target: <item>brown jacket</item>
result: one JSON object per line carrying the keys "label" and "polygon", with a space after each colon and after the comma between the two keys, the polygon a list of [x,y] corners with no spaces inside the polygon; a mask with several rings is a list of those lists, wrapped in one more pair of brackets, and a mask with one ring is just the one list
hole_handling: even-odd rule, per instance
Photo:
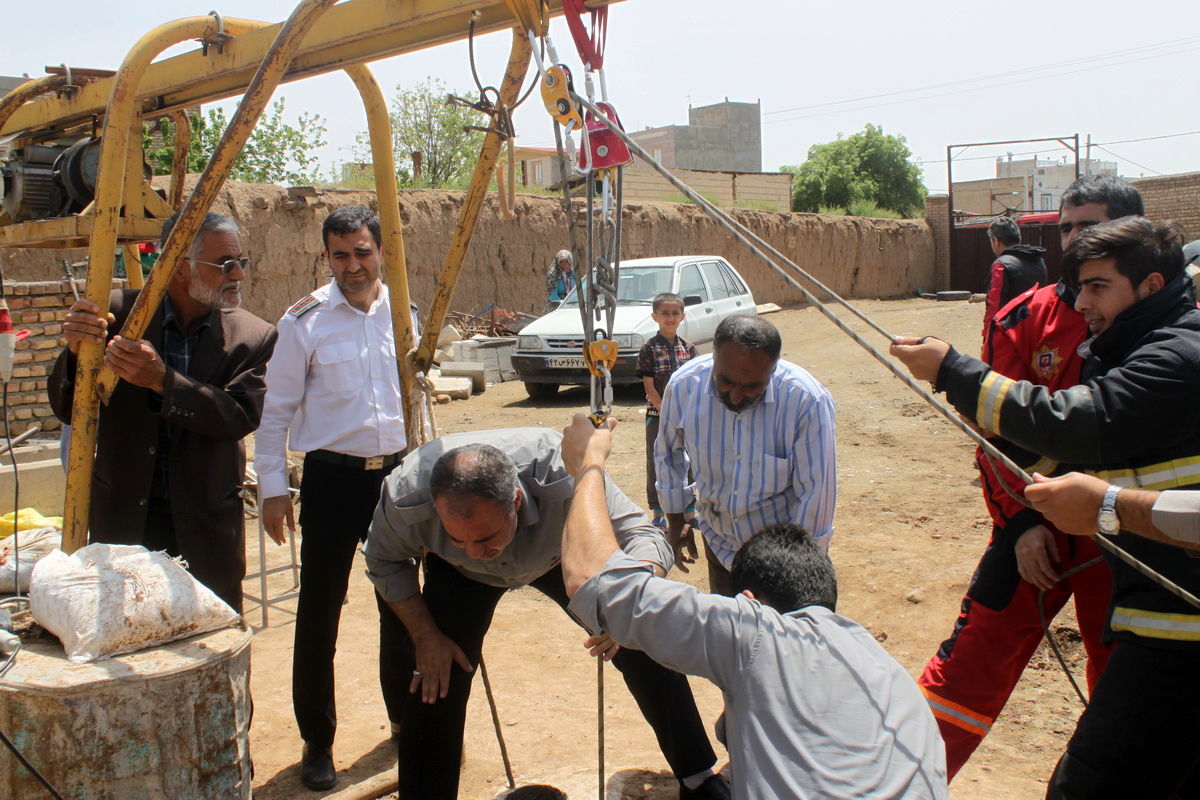
{"label": "brown jacket", "polygon": [[[108,405],[101,406],[91,499],[90,542],[142,544],[156,456],[159,419],[169,422],[171,434],[168,480],[177,547],[195,576],[240,611],[241,582],[246,570],[241,490],[246,464],[242,439],[259,425],[266,388],[264,374],[276,340],[276,328],[243,309],[222,309],[199,340],[186,376],[167,367],[163,396],[120,380]],[[73,398],[76,359],[65,348],[56,360],[47,389],[57,418],[69,423]],[[110,309],[117,320],[108,329],[116,334],[131,309],[137,291],[115,291],[110,298]],[[151,319],[144,338],[161,351],[163,312],[161,306]]]}

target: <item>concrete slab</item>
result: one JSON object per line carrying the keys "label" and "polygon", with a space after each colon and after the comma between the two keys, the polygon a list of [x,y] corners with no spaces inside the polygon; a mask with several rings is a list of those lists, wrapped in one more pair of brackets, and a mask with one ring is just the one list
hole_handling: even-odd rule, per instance
{"label": "concrete slab", "polygon": [[450,376],[441,375],[433,378],[434,394],[445,394],[454,399],[466,399],[470,397],[473,383],[472,379],[468,377]]}
{"label": "concrete slab", "polygon": [[469,377],[472,382],[472,388],[474,392],[483,392],[486,388],[486,368],[484,363],[480,361],[463,361],[459,362],[446,362],[439,365],[442,376],[454,376]]}
{"label": "concrete slab", "polygon": [[[44,516],[61,516],[63,511],[65,488],[65,473],[56,454],[53,459],[18,464],[20,488],[19,504],[21,508],[32,507]],[[0,514],[12,511],[14,484],[13,468],[10,464],[0,467]]]}

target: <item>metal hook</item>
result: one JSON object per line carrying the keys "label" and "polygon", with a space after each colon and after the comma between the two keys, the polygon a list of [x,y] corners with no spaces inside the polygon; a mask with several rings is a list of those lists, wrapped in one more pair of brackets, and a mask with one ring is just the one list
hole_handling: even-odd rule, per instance
{"label": "metal hook", "polygon": [[207,16],[215,18],[217,28],[216,32],[210,37],[206,37],[198,40],[201,44],[202,48],[202,53],[207,57],[210,42],[215,43],[219,54],[223,54],[225,41],[231,38],[225,31],[225,27],[223,18],[221,14],[215,10],[211,10]]}
{"label": "metal hook", "polygon": [[57,94],[60,96],[65,95],[69,98],[73,97],[79,86],[74,84],[70,67],[64,63],[59,64],[65,73],[66,80],[65,84],[59,88]]}

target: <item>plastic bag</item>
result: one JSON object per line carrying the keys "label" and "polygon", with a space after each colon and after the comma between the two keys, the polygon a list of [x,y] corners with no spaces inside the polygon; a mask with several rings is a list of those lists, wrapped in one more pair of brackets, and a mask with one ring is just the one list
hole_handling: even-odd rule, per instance
{"label": "plastic bag", "polygon": [[10,536],[0,541],[0,593],[12,593],[18,591],[18,576],[20,584],[20,591],[28,593],[32,572],[36,562],[61,547],[62,531],[58,528],[50,526],[31,530],[20,530],[17,536]]}
{"label": "plastic bag", "polygon": [[16,524],[16,530],[20,531],[36,529],[51,526],[61,528],[62,524],[62,517],[43,517],[35,508],[21,508],[16,513],[10,512],[0,516],[0,538],[10,536],[14,529],[14,517]]}
{"label": "plastic bag", "polygon": [[241,617],[227,604],[188,573],[181,564],[163,552],[151,552],[138,545],[91,544],[69,556],[56,549],[35,565],[30,588],[31,610],[36,622],[60,638],[70,662],[84,663],[155,646],[235,624]]}

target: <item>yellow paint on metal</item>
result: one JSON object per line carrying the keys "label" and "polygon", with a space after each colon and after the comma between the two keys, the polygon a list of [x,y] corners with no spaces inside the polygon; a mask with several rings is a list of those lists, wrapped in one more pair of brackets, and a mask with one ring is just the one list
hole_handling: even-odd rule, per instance
{"label": "yellow paint on metal", "polygon": [[391,123],[385,98],[369,68],[364,65],[355,65],[345,69],[359,91],[366,112],[375,179],[378,211],[383,235],[384,275],[389,291],[397,366],[400,382],[407,441],[411,447],[424,439],[420,424],[420,398],[414,393],[415,377],[410,370],[407,357],[414,344],[415,339],[410,310],[411,303],[396,180]]}
{"label": "yellow paint on metal", "polygon": [[29,80],[18,86],[5,95],[0,101],[0,130],[2,130],[10,117],[25,104],[47,92],[60,88],[68,83],[66,76],[51,75]]}
{"label": "yellow paint on metal", "polygon": [[[74,247],[86,247],[95,227],[95,219],[87,215],[33,221],[0,227],[0,247],[47,247],[51,248]],[[157,239],[161,228],[161,220],[123,217],[118,221],[117,236],[118,241],[148,241]]]}
{"label": "yellow paint on metal", "polygon": [[[308,34],[284,75],[285,82],[343,69],[348,65],[372,61],[464,39],[473,13],[479,12],[475,28],[477,36],[513,27],[513,14],[502,0],[348,0],[332,8],[322,19],[322,24]],[[281,26],[277,24],[238,36],[226,43],[223,55],[215,59],[196,50],[153,63],[137,93],[143,111],[165,112],[240,95],[268,51]],[[0,131],[0,135],[16,132],[90,124],[93,117],[104,113],[112,79],[101,78],[83,87],[72,100],[39,101],[22,108]],[[561,0],[548,1],[548,14],[561,15]],[[227,32],[234,33],[235,25],[249,21],[225,18]]]}
{"label": "yellow paint on metal", "polygon": [[618,356],[618,347],[616,342],[612,340],[596,340],[587,344],[583,351],[585,362],[592,375],[596,377],[604,377],[605,373],[600,367],[606,368],[610,372],[615,367]]}
{"label": "yellow paint on metal", "polygon": [[[150,62],[165,49],[181,41],[210,35],[216,31],[215,19],[194,17],[159,26],[143,36],[129,52],[117,73],[109,82],[111,91],[107,106],[92,217],[94,224],[89,245],[89,261],[85,297],[103,311],[107,311],[122,200],[125,193],[126,163],[132,138],[136,138],[140,154],[140,136],[129,136],[138,118],[134,102],[136,91]],[[63,551],[72,553],[87,543],[92,468],[97,435],[98,407],[97,380],[103,363],[104,343],[80,343],[77,362],[64,515]],[[136,186],[141,186],[140,174]]]}
{"label": "yellow paint on metal", "polygon": [[188,158],[191,141],[191,122],[185,110],[178,110],[172,114],[171,119],[174,125],[173,142],[173,155],[171,175],[168,196],[168,203],[172,209],[178,209],[181,204],[184,185],[188,164]]}
{"label": "yellow paint on metal", "polygon": [[[503,141],[500,135],[494,131],[486,134],[463,204],[431,303],[427,324],[415,357],[416,368],[427,371],[431,363],[440,330],[440,324],[449,309],[464,259],[477,223],[480,211],[497,163]],[[518,97],[532,56],[532,46],[526,35],[514,27],[508,63],[499,91],[502,102],[511,107]]]}
{"label": "yellow paint on metal", "polygon": [[544,104],[548,112],[557,123],[566,127],[570,122],[571,130],[580,130],[583,124],[579,109],[570,97],[570,84],[564,66],[556,64],[546,68],[546,74],[542,79],[540,85],[540,93]]}
{"label": "yellow paint on metal", "polygon": [[144,277],[142,273],[141,265],[140,252],[136,244],[127,244],[123,246],[123,257],[126,275],[129,287],[135,289],[141,289],[144,284]]}

